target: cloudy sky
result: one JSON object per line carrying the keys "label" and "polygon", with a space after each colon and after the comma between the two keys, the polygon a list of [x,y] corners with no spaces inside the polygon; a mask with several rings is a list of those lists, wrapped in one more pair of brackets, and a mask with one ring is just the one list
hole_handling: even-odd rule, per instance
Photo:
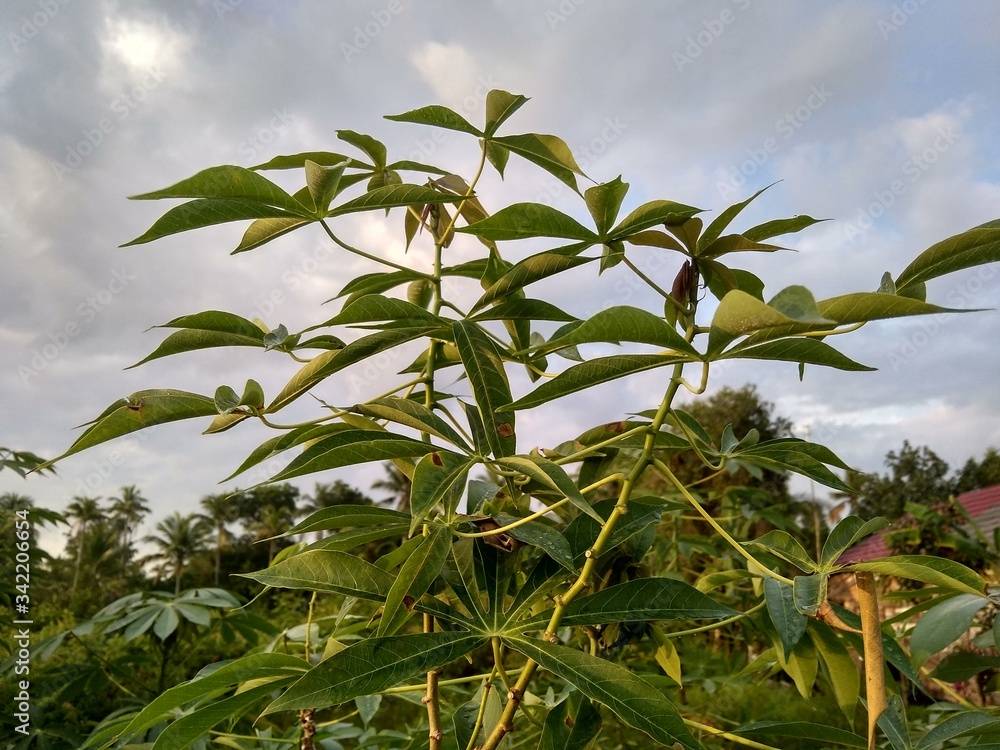
{"label": "cloudy sky", "polygon": [[[587,174],[601,182],[621,174],[632,187],[624,209],[658,197],[717,211],[778,179],[736,226],[803,213],[831,219],[792,239],[797,252],[747,259],[744,266],[766,278],[769,296],[790,283],[805,284],[819,297],[876,288],[884,270],[897,274],[920,250],[943,238],[1000,216],[1000,171],[997,20],[994,2],[823,2],[738,0],[631,4],[577,0],[495,0],[489,3],[193,1],[147,2],[9,0],[0,11],[0,170],[5,195],[0,203],[0,445],[52,456],[68,448],[77,426],[125,394],[153,386],[207,393],[254,377],[273,395],[292,374],[286,359],[254,351],[201,352],[122,370],[154,349],[163,333],[143,330],[183,314],[219,308],[294,330],[332,315],[335,307],[319,307],[350,278],[372,268],[331,252],[312,229],[231,258],[243,228],[229,225],[127,249],[116,247],[144,231],[169,205],[125,201],[125,196],[166,186],[210,165],[253,165],[280,153],[341,149],[335,129],[368,132],[387,143],[391,159],[426,159],[467,175],[475,169],[476,143],[455,133],[436,139],[424,128],[387,122],[380,117],[439,102],[480,123],[485,92],[494,87],[532,97],[508,131],[554,133],[567,140]],[[838,342],[846,353],[880,371],[856,374],[811,369],[800,384],[794,365],[720,367],[715,385],[755,383],[778,410],[860,469],[875,470],[904,439],[928,445],[954,466],[1000,442],[999,312],[874,324]],[[173,510],[192,511],[267,433],[250,425],[207,438],[195,422],[181,422],[100,447],[60,463],[58,479],[0,474],[0,491],[24,492],[59,510],[76,494],[113,496],[122,485],[138,484],[159,518]],[[645,406],[662,384],[653,377],[588,391],[580,406],[527,411],[520,422],[521,447],[552,445],[590,426]],[[581,318],[609,304],[656,304],[653,298],[630,286],[620,267],[600,278],[583,271],[545,292]],[[489,174],[480,191],[488,208],[514,200],[541,200],[579,217],[582,204],[541,171],[513,164],[504,182]],[[933,282],[928,299],[958,307],[1000,308],[1000,271],[992,266]],[[398,259],[403,257],[401,217],[350,220],[343,230],[356,244]],[[406,358],[401,354],[374,371],[345,374],[319,392],[330,401],[346,405],[374,395]],[[677,260],[650,260],[649,271],[669,285]],[[366,487],[380,472],[372,467],[344,477]],[[428,248],[419,242],[409,256],[425,261]]]}

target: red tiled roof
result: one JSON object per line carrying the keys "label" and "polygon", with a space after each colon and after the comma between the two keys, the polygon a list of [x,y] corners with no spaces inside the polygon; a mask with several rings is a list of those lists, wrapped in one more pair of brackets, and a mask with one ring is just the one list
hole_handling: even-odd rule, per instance
{"label": "red tiled roof", "polygon": [[[994,529],[1000,527],[1000,484],[961,494],[956,499],[965,509],[986,537],[992,536]],[[893,531],[893,527],[870,537],[847,550],[838,560],[838,564],[845,564],[876,559],[889,556],[892,554],[884,539],[885,531]]]}

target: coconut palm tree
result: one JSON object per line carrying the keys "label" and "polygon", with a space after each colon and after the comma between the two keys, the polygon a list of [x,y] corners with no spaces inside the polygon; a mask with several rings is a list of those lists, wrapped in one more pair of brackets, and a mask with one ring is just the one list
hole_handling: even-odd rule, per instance
{"label": "coconut palm tree", "polygon": [[146,504],[146,500],[135,485],[121,487],[119,498],[113,498],[110,508],[113,522],[121,530],[123,547],[127,548],[131,547],[133,535],[142,521],[144,516],[150,512],[150,508]]}
{"label": "coconut palm tree", "polygon": [[183,516],[176,512],[156,525],[155,529],[160,534],[146,536],[144,540],[158,548],[157,552],[145,557],[144,561],[159,561],[161,565],[157,575],[169,572],[173,575],[175,582],[175,595],[179,595],[184,571],[193,556],[205,550],[211,529],[204,521],[195,514]]}
{"label": "coconut palm tree", "polygon": [[371,486],[374,489],[387,490],[391,496],[384,502],[395,503],[396,509],[402,511],[408,511],[412,481],[394,464],[386,461],[382,466],[386,474],[385,478],[373,482]]}
{"label": "coconut palm tree", "polygon": [[80,568],[84,549],[84,538],[89,524],[103,519],[104,515],[99,498],[94,498],[83,496],[76,496],[67,507],[65,514],[68,518],[75,519],[73,524],[76,540],[76,557],[73,582],[70,590],[75,592],[78,584]]}
{"label": "coconut palm tree", "polygon": [[233,501],[232,494],[225,493],[216,495],[209,495],[202,498],[200,503],[205,512],[199,516],[214,529],[216,537],[215,553],[214,582],[217,587],[220,582],[222,548],[232,540],[233,534],[226,528],[226,524],[235,522],[239,517],[239,508],[237,503]]}
{"label": "coconut palm tree", "polygon": [[268,566],[272,562],[277,551],[277,537],[292,527],[294,520],[294,513],[292,509],[283,505],[266,505],[259,508],[257,520],[248,523],[247,528],[254,533],[254,537],[256,541],[268,540]]}

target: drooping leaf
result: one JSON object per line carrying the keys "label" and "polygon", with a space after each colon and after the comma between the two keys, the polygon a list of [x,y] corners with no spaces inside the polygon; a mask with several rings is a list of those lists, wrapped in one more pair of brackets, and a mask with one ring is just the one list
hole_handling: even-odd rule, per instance
{"label": "drooping leaf", "polygon": [[313,549],[290,557],[262,570],[238,575],[275,588],[303,589],[334,593],[382,602],[388,594],[394,582],[394,576],[355,556],[344,552],[319,549]]}
{"label": "drooping leaf", "polygon": [[919,315],[966,312],[967,310],[940,307],[917,299],[879,292],[858,292],[818,301],[817,305],[823,317],[835,321],[841,325],[845,325],[869,321]]}
{"label": "drooping leaf", "polygon": [[846,371],[873,371],[878,368],[870,367],[854,361],[825,342],[810,338],[790,338],[756,344],[739,345],[724,353],[719,359],[751,359],[781,361],[829,367]]}
{"label": "drooping leaf", "polygon": [[572,505],[602,524],[603,519],[583,496],[576,484],[569,476],[561,466],[547,459],[535,456],[510,456],[497,459],[496,463],[504,468],[518,472],[568,499]]}
{"label": "drooping leaf", "polygon": [[853,490],[828,468],[826,463],[843,469],[846,465],[825,447],[795,439],[777,439],[763,442],[740,451],[737,455],[741,461],[752,463],[773,470],[785,470],[797,473],[842,492],[853,492]]}
{"label": "drooping leaf", "polygon": [[285,537],[313,532],[355,527],[379,526],[383,524],[404,522],[408,520],[407,514],[391,509],[372,506],[352,505],[338,505],[319,509],[279,536]]}
{"label": "drooping leaf", "polygon": [[494,147],[498,145],[508,152],[512,152],[542,168],[569,186],[575,192],[579,192],[574,175],[584,175],[576,161],[569,146],[559,137],[552,135],[530,133],[490,138],[490,142]]}
{"label": "drooping leaf", "polygon": [[483,136],[482,132],[476,128],[463,117],[449,108],[438,105],[432,105],[412,110],[401,114],[384,116],[387,120],[427,125],[463,132],[476,136]]}
{"label": "drooping leaf", "polygon": [[131,369],[154,359],[182,352],[211,347],[226,346],[250,346],[263,348],[265,332],[253,322],[232,313],[211,310],[204,312],[178,317],[159,327],[183,329],[168,336],[153,353],[126,369]]}
{"label": "drooping leaf", "polygon": [[442,632],[372,638],[367,638],[340,651],[314,667],[265,709],[264,715],[283,711],[313,708],[318,709],[347,702],[360,696],[374,694],[433,669],[443,666],[477,649],[487,641],[487,637],[464,632]]}
{"label": "drooping leaf", "polygon": [[424,540],[403,564],[388,593],[382,615],[378,625],[377,636],[393,635],[404,623],[408,615],[404,600],[409,597],[412,601],[419,600],[430,587],[443,568],[451,546],[451,530],[445,526],[434,526]]}
{"label": "drooping leaf", "polygon": [[915,580],[957,592],[985,596],[986,583],[979,574],[967,567],[955,561],[928,555],[897,555],[890,557],[851,564],[844,569],[866,571]]}
{"label": "drooping leaf", "polygon": [[[572,268],[591,262],[596,259],[567,253],[545,252],[527,258],[517,263],[488,288],[473,307],[472,312],[481,310],[495,300],[500,299],[517,291],[530,284]],[[579,249],[584,249],[584,244]]]}
{"label": "drooping leaf", "polygon": [[831,627],[817,620],[811,620],[808,624],[808,632],[816,648],[826,667],[826,672],[834,692],[838,705],[849,721],[853,720],[860,691],[860,675],[858,667],[845,646],[837,636]]}
{"label": "drooping leaf", "polygon": [[202,395],[171,389],[151,389],[134,393],[113,403],[98,417],[88,424],[87,428],[65,453],[38,466],[35,471],[40,471],[69,456],[99,444],[151,426],[187,419],[217,415],[214,399]]}
{"label": "drooping leaf", "polygon": [[761,721],[743,725],[731,731],[739,735],[787,737],[799,739],[815,740],[824,744],[832,743],[849,747],[864,748],[868,746],[867,740],[863,737],[854,733],[824,724],[790,721]]}
{"label": "drooping leaf", "polygon": [[540,666],[565,680],[593,700],[605,705],[627,724],[646,733],[655,740],[670,746],[676,743],[691,750],[700,750],[701,746],[688,730],[676,709],[660,692],[631,672],[621,666],[574,649],[517,636],[508,636],[503,639],[514,649],[537,662]]}
{"label": "drooping leaf", "polygon": [[341,140],[354,146],[365,153],[371,160],[376,169],[381,170],[385,168],[387,155],[385,146],[373,137],[350,130],[341,129],[336,131],[337,137]]}
{"label": "drooping leaf", "polygon": [[[539,521],[531,521],[520,525],[507,531],[510,536],[524,543],[540,548],[554,560],[571,572],[577,572],[577,567],[574,563],[572,551],[567,540],[560,531]],[[517,522],[520,518],[504,513],[496,513],[491,517],[499,526],[503,527]]]}
{"label": "drooping leaf", "polygon": [[410,427],[445,440],[465,451],[471,452],[471,448],[463,437],[445,420],[426,406],[412,399],[388,397],[357,405],[357,409],[363,414],[379,419],[383,419]]}
{"label": "drooping leaf", "polygon": [[634,354],[627,354],[593,359],[569,368],[553,379],[545,381],[537,388],[516,401],[511,408],[518,411],[532,408],[548,402],[593,386],[622,378],[628,375],[691,360],[688,355]]}
{"label": "drooping leaf", "polygon": [[511,298],[497,304],[473,316],[469,319],[478,322],[489,320],[520,320],[570,322],[575,321],[575,317],[563,311],[556,306],[542,300],[523,298]]}
{"label": "drooping leaf", "polygon": [[807,619],[796,609],[793,588],[784,582],[768,577],[764,579],[764,591],[768,614],[779,636],[784,651],[785,659],[788,659],[806,631]]}
{"label": "drooping leaf", "polygon": [[323,323],[309,329],[383,321],[403,321],[410,325],[430,325],[445,326],[447,321],[425,309],[408,301],[387,297],[381,294],[368,294],[349,302],[339,314]]}
{"label": "drooping leaf", "polygon": [[157,239],[186,231],[229,222],[248,220],[279,220],[291,223],[305,221],[299,218],[304,210],[300,205],[298,214],[285,209],[245,200],[231,199],[199,199],[190,201],[169,210],[144,233],[132,240],[121,245],[125,247],[148,243]]}
{"label": "drooping leaf", "polygon": [[377,187],[356,198],[331,208],[326,215],[332,217],[361,212],[407,206],[422,206],[428,204],[451,203],[461,201],[463,197],[440,192],[427,187],[409,184],[399,184]]}
{"label": "drooping leaf", "polygon": [[960,594],[938,603],[920,617],[912,632],[910,640],[911,658],[915,667],[919,669],[930,657],[946,648],[968,631],[979,611],[989,604],[989,600],[982,595],[970,594]]}
{"label": "drooping leaf", "polygon": [[317,213],[322,216],[327,211],[331,201],[338,193],[345,168],[350,164],[349,159],[331,166],[324,166],[310,160],[306,160],[304,165],[307,188],[316,208]]}
{"label": "drooping leaf", "polygon": [[512,455],[516,452],[515,415],[510,405],[511,399],[510,390],[502,359],[493,341],[474,323],[466,321],[456,321],[453,325],[454,338],[476,400],[485,430],[485,437],[493,455],[498,458]]}

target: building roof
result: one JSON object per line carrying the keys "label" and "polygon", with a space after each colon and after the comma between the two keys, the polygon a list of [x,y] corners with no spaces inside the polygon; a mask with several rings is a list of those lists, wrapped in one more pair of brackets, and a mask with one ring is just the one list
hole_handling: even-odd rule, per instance
{"label": "building roof", "polygon": [[[1000,484],[961,494],[956,499],[965,509],[985,536],[990,537],[995,529],[1000,527]],[[884,535],[887,531],[897,530],[903,526],[898,522],[894,526],[870,537],[847,550],[838,560],[839,565],[876,559],[889,556],[893,553],[885,542]]]}

